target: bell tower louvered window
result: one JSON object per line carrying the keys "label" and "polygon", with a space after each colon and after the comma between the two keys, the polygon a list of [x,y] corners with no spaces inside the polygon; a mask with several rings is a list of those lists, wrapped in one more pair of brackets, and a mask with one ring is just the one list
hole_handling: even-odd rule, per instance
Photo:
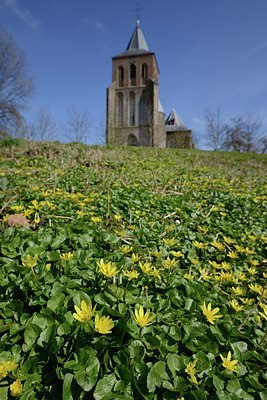
{"label": "bell tower louvered window", "polygon": [[148,67],[146,63],[143,63],[142,66],[141,74],[141,78],[142,84],[146,84],[148,79]]}
{"label": "bell tower louvered window", "polygon": [[118,83],[119,87],[123,87],[124,85],[124,68],[121,66],[119,66],[118,69]]}
{"label": "bell tower louvered window", "polygon": [[130,84],[131,86],[135,86],[136,84],[136,66],[133,64],[131,64],[130,67]]}
{"label": "bell tower louvered window", "polygon": [[130,92],[130,106],[129,121],[131,126],[134,126],[135,124],[135,94],[134,92]]}
{"label": "bell tower louvered window", "polygon": [[118,117],[118,126],[123,126],[123,95],[122,93],[118,93],[117,98]]}

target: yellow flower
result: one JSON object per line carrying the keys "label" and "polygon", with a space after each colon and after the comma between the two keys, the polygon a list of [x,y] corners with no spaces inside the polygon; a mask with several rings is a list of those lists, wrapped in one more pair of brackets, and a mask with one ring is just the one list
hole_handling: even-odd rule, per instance
{"label": "yellow flower", "polygon": [[238,363],[238,360],[231,360],[231,352],[229,351],[227,356],[226,358],[224,357],[220,354],[220,356],[223,362],[222,364],[227,370],[231,371],[236,372],[238,367],[236,364]]}
{"label": "yellow flower", "polygon": [[226,262],[222,262],[221,265],[222,268],[226,270],[230,270],[231,268],[231,264]]}
{"label": "yellow flower", "polygon": [[159,279],[160,281],[161,279],[161,278],[159,270],[156,268],[154,266],[150,273],[150,275]]}
{"label": "yellow flower", "polygon": [[206,244],[201,242],[195,241],[194,240],[193,244],[196,248],[201,249],[205,248],[206,246]]}
{"label": "yellow flower", "polygon": [[230,237],[228,237],[224,236],[223,238],[225,243],[229,245],[234,243],[234,240]]}
{"label": "yellow flower", "polygon": [[20,380],[18,378],[17,380],[13,382],[10,386],[10,392],[12,397],[17,397],[21,395],[23,390],[23,386]]}
{"label": "yellow flower", "polygon": [[77,210],[76,213],[77,215],[82,217],[86,215],[86,213],[85,212],[81,210]]}
{"label": "yellow flower", "polygon": [[175,259],[174,257],[174,259],[170,259],[168,256],[167,259],[163,261],[162,265],[163,265],[164,268],[169,269],[174,268],[176,266],[177,262]]}
{"label": "yellow flower", "polygon": [[225,281],[229,282],[233,281],[234,278],[231,272],[223,272],[225,271],[221,272],[220,277],[221,275],[222,280],[226,280]]}
{"label": "yellow flower", "polygon": [[133,270],[131,271],[123,271],[123,275],[129,279],[127,280],[130,280],[138,278],[139,274],[140,275],[137,271]]}
{"label": "yellow flower", "polygon": [[239,304],[237,300],[236,299],[232,299],[234,300],[229,301],[229,303],[233,309],[237,312],[239,312],[243,310],[244,308],[244,306],[240,305]]}
{"label": "yellow flower", "polygon": [[90,299],[87,303],[83,300],[81,302],[80,309],[78,306],[74,305],[74,306],[76,313],[73,313],[73,317],[82,323],[85,322],[89,322],[91,319],[95,311],[96,306],[96,304],[94,308],[92,308],[92,304]]}
{"label": "yellow flower", "polygon": [[162,252],[158,250],[155,250],[152,254],[154,257],[159,258],[162,254]]}
{"label": "yellow flower", "polygon": [[36,255],[32,257],[29,255],[28,255],[24,257],[22,257],[22,264],[24,267],[28,267],[32,268],[36,266],[38,261],[38,254],[36,254]]}
{"label": "yellow flower", "polygon": [[217,242],[211,242],[211,245],[217,249],[217,250],[222,251],[226,248],[225,247],[223,243]]}
{"label": "yellow flower", "polygon": [[36,213],[34,218],[34,222],[35,224],[39,224],[41,221],[41,219],[38,213]]}
{"label": "yellow flower", "polygon": [[100,262],[97,262],[98,265],[101,273],[108,278],[111,278],[115,276],[118,272],[118,271],[115,265],[110,261],[108,263],[104,263],[103,259],[101,259]]}
{"label": "yellow flower", "polygon": [[202,278],[205,281],[209,281],[211,277],[209,276],[208,272],[204,269],[200,268],[199,271],[201,275],[200,276],[198,279],[199,282]]}
{"label": "yellow flower", "polygon": [[164,238],[163,240],[166,245],[171,247],[175,244],[176,240],[173,238]]}
{"label": "yellow flower", "polygon": [[212,310],[211,308],[211,304],[210,302],[206,308],[206,306],[205,301],[201,308],[203,313],[206,317],[208,321],[213,325],[215,320],[223,317],[223,315],[217,314],[219,315],[215,315],[219,312],[220,309],[217,307]]}
{"label": "yellow flower", "polygon": [[102,218],[97,216],[93,216],[91,219],[92,222],[97,223],[101,223],[102,222]]}
{"label": "yellow flower", "polygon": [[245,281],[246,280],[246,276],[243,272],[239,271],[237,274],[237,279],[239,279],[241,281]]}
{"label": "yellow flower", "polygon": [[195,276],[188,273],[185,273],[184,276],[187,280],[192,281],[193,281],[195,277],[193,277]]}
{"label": "yellow flower", "polygon": [[171,251],[171,254],[175,257],[183,257],[183,253],[180,251]]}
{"label": "yellow flower", "polygon": [[200,262],[199,259],[195,258],[189,257],[189,259],[193,265],[196,265]]}
{"label": "yellow flower", "polygon": [[232,287],[231,290],[235,295],[240,296],[244,295],[244,291],[241,287],[237,286],[238,287]]}
{"label": "yellow flower", "polygon": [[219,264],[215,261],[210,261],[209,259],[209,263],[216,269],[221,269],[221,264]]}
{"label": "yellow flower", "polygon": [[252,298],[240,298],[240,300],[241,300],[243,304],[250,305],[252,305],[254,301],[254,299]]}
{"label": "yellow flower", "polygon": [[10,208],[12,211],[19,212],[23,211],[24,207],[21,205],[14,205],[10,206]]}
{"label": "yellow flower", "polygon": [[149,274],[152,270],[152,268],[151,263],[147,262],[143,263],[139,262],[139,266],[142,271],[143,272],[147,274]]}
{"label": "yellow flower", "polygon": [[139,254],[132,253],[131,258],[134,263],[138,262],[140,260],[141,256],[137,255]]}
{"label": "yellow flower", "polygon": [[1,362],[0,363],[0,380],[4,378],[9,374],[7,373],[14,371],[16,368],[17,370],[18,364],[14,361],[3,361]]}
{"label": "yellow flower", "polygon": [[47,263],[45,266],[45,270],[48,271],[52,270],[51,269],[51,263]]}
{"label": "yellow flower", "polygon": [[145,314],[143,306],[142,307],[141,305],[139,309],[135,309],[135,320],[140,327],[143,328],[151,324],[156,317],[156,315],[152,313],[151,315],[149,310],[147,310]]}
{"label": "yellow flower", "polygon": [[127,254],[132,251],[133,247],[132,246],[124,245],[126,246],[122,246],[121,245],[120,250],[123,254]]}
{"label": "yellow flower", "polygon": [[108,316],[107,317],[105,316],[99,317],[99,314],[97,314],[95,318],[95,331],[102,334],[109,334],[114,326],[112,319]]}
{"label": "yellow flower", "polygon": [[265,319],[267,322],[267,309],[263,309],[263,312],[259,312],[259,315]]}
{"label": "yellow flower", "polygon": [[257,270],[254,268],[248,268],[247,271],[248,271],[250,275],[256,275],[257,274]]}
{"label": "yellow flower", "polygon": [[72,260],[73,256],[74,256],[72,252],[67,252],[69,253],[63,253],[60,255],[60,259],[65,260],[63,261],[68,261]]}
{"label": "yellow flower", "polygon": [[261,295],[263,294],[263,287],[261,285],[257,284],[250,284],[249,287],[252,291]]}
{"label": "yellow flower", "polygon": [[122,220],[122,216],[118,214],[116,214],[115,213],[114,218],[116,221],[121,221]]}
{"label": "yellow flower", "polygon": [[196,364],[198,361],[197,357],[194,361],[195,362],[191,362],[188,364],[186,366],[185,372],[189,375],[191,380],[194,384],[198,384],[197,380],[195,374],[196,376],[196,372],[195,368]]}
{"label": "yellow flower", "polygon": [[231,251],[227,253],[228,257],[232,258],[230,259],[234,259],[238,258],[238,253],[234,251]]}

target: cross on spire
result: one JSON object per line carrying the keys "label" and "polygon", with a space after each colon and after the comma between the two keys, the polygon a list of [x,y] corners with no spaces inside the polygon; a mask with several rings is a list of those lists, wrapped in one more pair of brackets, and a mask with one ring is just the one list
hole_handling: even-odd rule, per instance
{"label": "cross on spire", "polygon": [[139,26],[140,22],[140,12],[142,9],[139,4],[139,1],[137,1],[136,5],[136,9],[134,11],[136,12],[137,20],[137,26]]}

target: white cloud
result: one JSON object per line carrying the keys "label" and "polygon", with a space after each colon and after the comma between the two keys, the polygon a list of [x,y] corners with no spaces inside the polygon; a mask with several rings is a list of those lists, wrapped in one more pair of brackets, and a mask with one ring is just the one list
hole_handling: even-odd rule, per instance
{"label": "white cloud", "polygon": [[31,14],[31,12],[27,9],[23,9],[25,10],[20,9],[18,2],[18,0],[0,0],[0,1],[3,5],[7,7],[21,20],[34,29],[38,29],[40,25],[40,22],[35,19]]}

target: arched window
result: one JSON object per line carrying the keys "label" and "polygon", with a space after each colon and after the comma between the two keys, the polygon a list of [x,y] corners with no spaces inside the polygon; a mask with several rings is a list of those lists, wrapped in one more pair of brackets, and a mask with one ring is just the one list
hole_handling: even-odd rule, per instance
{"label": "arched window", "polygon": [[138,140],[135,135],[131,134],[128,136],[127,143],[130,146],[137,146],[139,145]]}
{"label": "arched window", "polygon": [[136,66],[133,64],[131,64],[130,67],[130,84],[131,86],[135,86],[136,84]]}
{"label": "arched window", "polygon": [[143,90],[142,94],[139,101],[139,125],[147,125],[149,122],[149,115],[148,96],[146,90]]}
{"label": "arched window", "polygon": [[148,67],[146,63],[144,63],[143,65],[142,63],[141,78],[142,84],[146,84],[148,79]]}
{"label": "arched window", "polygon": [[123,95],[122,93],[118,93],[117,100],[118,112],[117,116],[118,114],[118,126],[123,126]]}
{"label": "arched window", "polygon": [[130,92],[130,98],[129,121],[130,125],[133,126],[135,125],[135,94],[134,92]]}
{"label": "arched window", "polygon": [[118,85],[121,87],[125,86],[124,85],[124,68],[121,66],[119,66],[118,69]]}

